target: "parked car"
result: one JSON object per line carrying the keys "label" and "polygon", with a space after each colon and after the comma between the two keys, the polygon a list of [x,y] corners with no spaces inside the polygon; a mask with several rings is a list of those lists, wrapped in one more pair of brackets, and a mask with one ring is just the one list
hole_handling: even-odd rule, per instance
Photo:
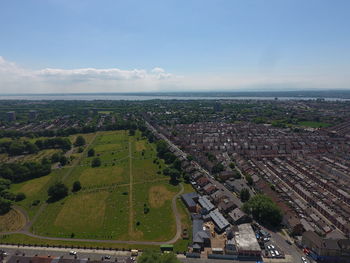
{"label": "parked car", "polygon": [[77,252],[75,251],[70,251],[69,254],[72,255],[77,255]]}
{"label": "parked car", "polygon": [[104,259],[111,259],[111,256],[107,255],[106,256],[105,254]]}

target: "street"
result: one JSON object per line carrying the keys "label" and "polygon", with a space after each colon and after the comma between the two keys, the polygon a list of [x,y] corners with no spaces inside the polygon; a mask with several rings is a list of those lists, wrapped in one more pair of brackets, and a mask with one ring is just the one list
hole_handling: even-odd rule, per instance
{"label": "street", "polygon": [[[31,247],[21,247],[6,245],[0,245],[0,249],[5,251],[8,255],[4,260],[9,259],[11,255],[16,255],[33,256],[37,255],[38,256],[42,256],[61,257],[69,259],[74,259],[75,255],[70,255],[69,253],[73,249],[59,248],[53,248]],[[108,256],[112,257],[107,261],[119,262],[125,262],[126,258],[130,258],[130,251],[120,251],[98,250],[78,249],[74,249],[77,253],[77,258],[80,259],[101,260],[104,256]]]}

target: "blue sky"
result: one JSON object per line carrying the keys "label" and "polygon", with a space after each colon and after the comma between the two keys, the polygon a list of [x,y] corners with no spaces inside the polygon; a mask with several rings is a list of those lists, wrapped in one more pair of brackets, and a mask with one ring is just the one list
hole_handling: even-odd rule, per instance
{"label": "blue sky", "polygon": [[12,0],[0,2],[0,92],[71,92],[200,90],[293,89],[350,89],[350,15],[350,0],[242,0],[160,1],[76,0]]}

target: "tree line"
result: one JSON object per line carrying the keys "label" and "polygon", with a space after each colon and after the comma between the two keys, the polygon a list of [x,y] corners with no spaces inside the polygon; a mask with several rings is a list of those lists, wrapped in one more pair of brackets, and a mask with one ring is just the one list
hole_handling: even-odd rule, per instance
{"label": "tree line", "polygon": [[57,137],[53,138],[41,139],[35,141],[34,143],[26,140],[16,140],[1,142],[0,145],[0,153],[6,153],[12,156],[37,153],[41,150],[46,149],[61,149],[64,151],[71,149],[71,143],[69,139],[65,137]]}

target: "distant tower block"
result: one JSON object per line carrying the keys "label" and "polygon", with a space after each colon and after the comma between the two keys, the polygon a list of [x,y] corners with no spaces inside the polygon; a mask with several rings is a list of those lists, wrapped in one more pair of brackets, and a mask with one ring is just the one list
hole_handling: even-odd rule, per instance
{"label": "distant tower block", "polygon": [[16,116],[15,111],[9,111],[11,112],[7,112],[8,121],[11,121],[9,122],[14,121],[16,120]]}
{"label": "distant tower block", "polygon": [[37,118],[38,112],[35,110],[30,110],[29,113],[29,120],[35,120]]}

